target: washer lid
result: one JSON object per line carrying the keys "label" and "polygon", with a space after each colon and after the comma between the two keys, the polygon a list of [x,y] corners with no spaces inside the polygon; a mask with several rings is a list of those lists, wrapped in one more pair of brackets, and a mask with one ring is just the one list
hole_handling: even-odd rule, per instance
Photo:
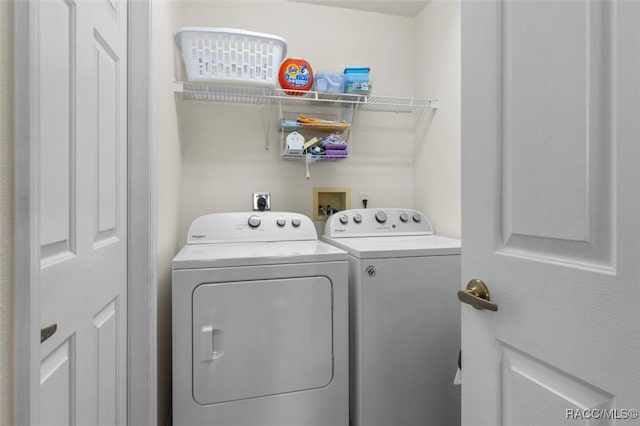
{"label": "washer lid", "polygon": [[348,255],[344,251],[320,241],[315,240],[311,241],[292,241],[254,242],[211,244],[197,244],[184,246],[173,260],[173,269],[197,269],[217,267],[267,265],[317,262],[346,261]]}
{"label": "washer lid", "polygon": [[414,257],[428,256],[457,255],[461,254],[461,240],[435,235],[416,236],[392,236],[372,237],[350,238],[331,238],[323,235],[322,240],[345,250],[351,255],[360,259],[383,258]]}

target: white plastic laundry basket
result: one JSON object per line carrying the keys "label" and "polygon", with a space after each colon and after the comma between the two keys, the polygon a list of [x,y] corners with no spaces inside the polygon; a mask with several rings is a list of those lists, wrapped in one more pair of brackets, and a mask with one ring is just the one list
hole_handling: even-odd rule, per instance
{"label": "white plastic laundry basket", "polygon": [[179,29],[176,33],[176,42],[184,60],[188,80],[194,82],[212,82],[245,84],[266,87],[277,87],[279,67],[286,53],[287,43],[283,38],[273,35],[229,28],[185,27]]}

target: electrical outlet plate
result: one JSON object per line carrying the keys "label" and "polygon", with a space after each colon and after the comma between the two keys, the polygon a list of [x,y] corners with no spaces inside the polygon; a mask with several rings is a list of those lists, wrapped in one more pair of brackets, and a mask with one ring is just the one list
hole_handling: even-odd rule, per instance
{"label": "electrical outlet plate", "polygon": [[364,201],[362,200],[367,200],[367,204],[369,204],[369,193],[367,192],[360,192],[359,194],[360,204],[359,208],[364,208]]}
{"label": "electrical outlet plate", "polygon": [[271,197],[269,192],[254,192],[253,195],[252,203],[252,207],[254,211],[258,211],[259,209],[258,205],[258,201],[260,198],[264,198],[266,202],[265,209],[263,210],[271,210]]}

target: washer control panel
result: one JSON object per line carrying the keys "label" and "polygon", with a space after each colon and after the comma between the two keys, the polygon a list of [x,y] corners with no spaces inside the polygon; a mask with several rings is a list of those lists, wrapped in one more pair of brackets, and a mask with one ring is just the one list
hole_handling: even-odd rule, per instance
{"label": "washer control panel", "polygon": [[378,236],[429,235],[433,234],[432,226],[426,217],[419,211],[408,209],[382,208],[378,209],[372,208],[370,209],[355,209],[342,211],[331,216],[326,223],[324,235],[330,237],[359,237]]}
{"label": "washer control panel", "polygon": [[307,216],[290,212],[281,212],[265,211],[263,212],[243,212],[215,213],[199,217],[192,222],[188,235],[187,244],[207,244],[237,242],[254,242],[312,240],[317,240],[317,233],[312,221]]}

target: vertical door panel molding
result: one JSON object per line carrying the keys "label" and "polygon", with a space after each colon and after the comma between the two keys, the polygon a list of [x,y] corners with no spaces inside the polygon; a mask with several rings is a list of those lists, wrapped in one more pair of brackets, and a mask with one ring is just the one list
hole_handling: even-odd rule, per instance
{"label": "vertical door panel molding", "polygon": [[118,403],[117,392],[119,388],[118,381],[118,370],[122,367],[118,365],[118,342],[119,304],[116,298],[94,316],[93,320],[96,346],[96,375],[95,382],[97,386],[96,393],[97,400],[96,405],[96,425],[116,425],[120,417]]}
{"label": "vertical door panel molding", "polygon": [[96,131],[96,179],[95,234],[94,249],[99,248],[118,241],[118,218],[120,191],[119,183],[121,170],[119,146],[120,126],[119,118],[121,114],[119,107],[120,102],[119,59],[117,55],[98,32],[94,30],[95,64],[95,119],[97,124]]}
{"label": "vertical door panel molding", "polygon": [[616,148],[613,128],[615,97],[613,93],[614,63],[611,52],[615,50],[614,4],[609,1],[583,1],[530,3],[503,1],[499,9],[501,28],[498,34],[501,104],[498,111],[497,176],[500,189],[498,210],[502,212],[502,241],[496,241],[498,253],[589,267],[609,272],[614,270],[613,235],[615,181],[613,177],[612,151]]}
{"label": "vertical door panel molding", "polygon": [[37,131],[39,168],[40,172],[38,189],[40,208],[39,222],[40,228],[40,246],[41,268],[72,258],[76,250],[76,219],[75,215],[76,193],[76,71],[76,6],[72,1],[64,0],[42,2],[39,11],[40,26],[38,57],[39,61],[47,66],[40,69],[36,80],[39,86],[38,97],[38,112],[47,111],[46,115],[41,113]]}

